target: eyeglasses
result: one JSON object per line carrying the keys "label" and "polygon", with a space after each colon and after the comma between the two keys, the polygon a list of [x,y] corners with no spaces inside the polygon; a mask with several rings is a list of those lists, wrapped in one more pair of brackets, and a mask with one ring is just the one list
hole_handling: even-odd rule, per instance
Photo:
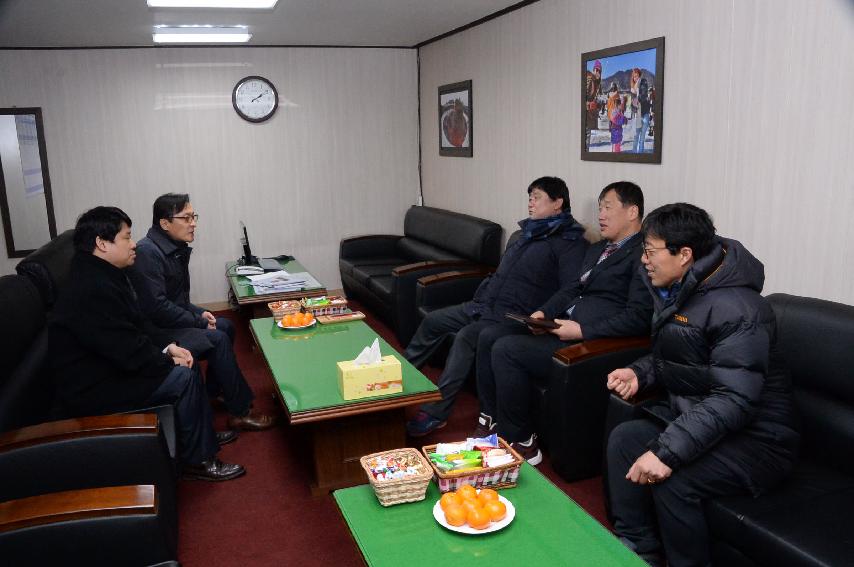
{"label": "eyeglasses", "polygon": [[173,220],[177,219],[180,219],[188,223],[193,222],[197,222],[200,216],[196,213],[193,214],[191,214],[179,216],[173,216],[169,218]]}
{"label": "eyeglasses", "polygon": [[657,247],[643,248],[643,252],[644,256],[648,259],[655,254],[655,251],[668,249],[669,248],[665,246],[663,247]]}

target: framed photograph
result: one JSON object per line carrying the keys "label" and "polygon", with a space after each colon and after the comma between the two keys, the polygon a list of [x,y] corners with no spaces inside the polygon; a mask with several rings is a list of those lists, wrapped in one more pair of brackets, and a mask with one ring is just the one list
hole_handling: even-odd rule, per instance
{"label": "framed photograph", "polygon": [[661,37],[585,53],[581,57],[581,160],[661,164],[663,123],[664,73],[664,59],[665,39]]}
{"label": "framed photograph", "polygon": [[439,156],[472,157],[473,153],[472,90],[472,80],[440,86],[438,90],[439,110]]}

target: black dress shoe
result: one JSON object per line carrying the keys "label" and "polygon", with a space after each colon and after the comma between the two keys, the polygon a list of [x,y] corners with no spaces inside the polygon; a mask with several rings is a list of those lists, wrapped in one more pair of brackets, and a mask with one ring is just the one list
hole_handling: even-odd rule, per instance
{"label": "black dress shoe", "polygon": [[218,445],[221,446],[228,444],[234,441],[238,438],[238,432],[234,430],[228,430],[226,431],[216,432],[216,437]]}
{"label": "black dress shoe", "polygon": [[241,465],[225,463],[214,457],[197,465],[184,465],[182,477],[189,480],[222,481],[234,479],[245,474],[245,470]]}

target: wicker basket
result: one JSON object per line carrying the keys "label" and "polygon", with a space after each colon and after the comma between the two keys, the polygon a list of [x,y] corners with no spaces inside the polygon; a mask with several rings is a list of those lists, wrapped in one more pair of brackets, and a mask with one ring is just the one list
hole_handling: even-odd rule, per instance
{"label": "wicker basket", "polygon": [[326,298],[330,303],[319,305],[311,305],[312,300],[308,298],[303,298],[300,303],[302,310],[310,313],[315,316],[340,314],[348,311],[348,306],[347,299],[341,296],[327,296]]}
{"label": "wicker basket", "polygon": [[274,318],[277,322],[281,320],[283,316],[290,314],[297,313],[301,311],[301,305],[300,301],[294,300],[278,301],[270,302],[267,304]]}
{"label": "wicker basket", "polygon": [[464,484],[469,484],[477,488],[490,488],[497,489],[508,488],[516,486],[521,466],[524,460],[506,441],[499,437],[499,447],[504,449],[514,457],[513,461],[504,465],[493,467],[447,472],[442,471],[429,459],[428,454],[436,451],[436,445],[430,445],[422,447],[422,453],[429,463],[434,472],[439,490],[443,493],[456,490]]}
{"label": "wicker basket", "polygon": [[[374,490],[380,504],[384,506],[389,506],[402,503],[419,501],[424,499],[426,495],[426,490],[433,475],[433,471],[429,463],[415,448],[402,448],[375,453],[361,457],[360,462],[368,477],[370,483]],[[377,480],[371,472],[370,461],[377,458],[388,458],[393,457],[407,461],[421,471],[417,474],[403,479],[389,480]]]}

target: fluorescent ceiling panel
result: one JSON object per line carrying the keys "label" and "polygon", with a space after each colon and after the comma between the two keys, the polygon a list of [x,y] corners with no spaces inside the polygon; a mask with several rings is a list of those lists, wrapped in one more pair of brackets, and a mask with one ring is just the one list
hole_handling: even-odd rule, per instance
{"label": "fluorescent ceiling panel", "polygon": [[253,37],[248,32],[248,26],[198,26],[189,25],[185,26],[154,26],[153,41],[157,43],[246,43]]}
{"label": "fluorescent ceiling panel", "polygon": [[270,9],[274,7],[278,0],[147,0],[148,6],[154,8],[222,8],[245,9]]}

